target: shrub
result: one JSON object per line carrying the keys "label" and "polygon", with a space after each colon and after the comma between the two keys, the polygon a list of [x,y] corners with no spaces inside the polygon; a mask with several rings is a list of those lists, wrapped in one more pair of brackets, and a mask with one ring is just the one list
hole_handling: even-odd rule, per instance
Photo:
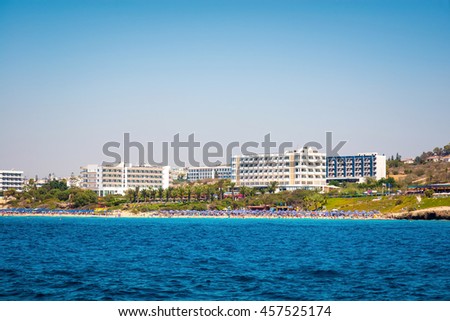
{"label": "shrub", "polygon": [[415,174],[418,176],[422,176],[426,173],[425,172],[423,169],[420,169],[416,170]]}
{"label": "shrub", "polygon": [[82,207],[87,205],[96,204],[97,202],[97,195],[94,191],[90,190],[80,190],[75,194],[73,198],[74,206],[77,207]]}
{"label": "shrub", "polygon": [[424,194],[425,194],[426,197],[431,198],[433,196],[434,192],[435,191],[431,189],[427,189]]}

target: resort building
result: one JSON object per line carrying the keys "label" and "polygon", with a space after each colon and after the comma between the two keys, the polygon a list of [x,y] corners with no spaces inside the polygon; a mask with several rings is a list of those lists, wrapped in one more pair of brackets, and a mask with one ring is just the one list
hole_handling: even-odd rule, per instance
{"label": "resort building", "polygon": [[406,158],[408,159],[401,160],[402,163],[407,164],[414,164],[414,159],[410,158]]}
{"label": "resort building", "polygon": [[1,192],[5,191],[9,189],[14,189],[18,191],[22,191],[24,183],[24,172],[22,171],[10,170],[0,170],[0,190]]}
{"label": "resort building", "polygon": [[439,162],[441,161],[441,157],[436,155],[432,156],[426,158],[426,162]]}
{"label": "resort building", "polygon": [[140,189],[165,188],[169,187],[169,167],[157,167],[148,165],[140,166],[136,166],[122,163],[116,166],[88,165],[81,168],[81,187],[95,191],[100,196],[104,196],[110,194],[124,194],[129,189],[133,189],[139,187]]}
{"label": "resort building", "polygon": [[331,156],[327,157],[326,166],[326,170],[327,182],[334,181],[339,181],[356,182],[360,183],[365,181],[369,177],[378,180],[386,177],[386,156],[375,153],[360,153],[355,156]]}
{"label": "resort building", "polygon": [[289,151],[283,154],[260,154],[233,156],[231,168],[232,172],[232,181],[236,183],[236,186],[245,186],[261,188],[266,187],[272,182],[277,182],[279,190],[311,189],[312,190],[318,189],[323,190],[326,183],[326,158],[325,153],[320,153],[311,147],[307,147],[300,150],[293,151]]}
{"label": "resort building", "polygon": [[191,182],[199,180],[208,179],[231,179],[231,166],[222,165],[224,166],[204,167],[191,167],[187,169],[187,180]]}
{"label": "resort building", "polygon": [[170,168],[170,182],[177,181],[182,181],[187,180],[187,178],[188,168]]}

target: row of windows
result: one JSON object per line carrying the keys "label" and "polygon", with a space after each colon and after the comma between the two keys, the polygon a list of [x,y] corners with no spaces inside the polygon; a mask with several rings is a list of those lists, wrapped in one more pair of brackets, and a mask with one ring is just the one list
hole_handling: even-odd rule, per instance
{"label": "row of windows", "polygon": [[373,173],[367,172],[361,172],[359,171],[354,173],[346,173],[348,174],[340,173],[328,173],[328,177],[362,177],[371,176],[369,175],[376,176],[377,174],[375,170]]}
{"label": "row of windows", "polygon": [[128,173],[154,173],[152,174],[162,173],[162,170],[128,170]]}
{"label": "row of windows", "polygon": [[[254,174],[263,173],[288,173],[291,171],[284,169],[280,169],[276,170],[240,170],[239,173],[241,174],[256,173]],[[321,168],[297,168],[296,167],[295,172],[325,172],[325,169]]]}
{"label": "row of windows", "polygon": [[[243,163],[245,164],[240,164],[240,167],[247,168],[258,168],[271,167],[284,168],[291,167],[291,163],[289,162],[287,163],[280,164],[272,163],[260,163],[255,165],[253,164],[249,164]],[[302,166],[325,166],[325,163],[319,162],[295,162],[293,165],[297,167],[301,165]],[[233,164],[233,169],[237,167]]]}
{"label": "row of windows", "polygon": [[327,163],[329,167],[330,166],[334,166],[335,164],[338,166],[344,166],[345,163],[348,166],[360,165],[364,163],[366,165],[374,164],[374,165],[378,162],[372,162],[368,160],[367,160],[363,162],[359,161],[353,162],[344,162],[336,161],[332,160]]}
{"label": "row of windows", "polygon": [[[162,180],[162,175],[159,173],[152,173],[154,174],[140,175],[136,175],[130,174],[132,175],[127,175],[128,178],[161,178]],[[123,176],[124,175],[114,174],[105,174],[104,176],[103,174],[103,179],[108,178],[116,177],[117,178],[122,178]],[[98,175],[83,175],[83,179],[90,178],[101,177]]]}
{"label": "row of windows", "polygon": [[[242,157],[240,158],[240,162],[251,162],[278,161],[289,160],[290,156],[288,155],[286,156],[275,156],[255,157]],[[320,160],[325,160],[326,157],[324,156],[315,155],[311,156],[306,155],[302,154],[301,158],[299,154],[295,154],[294,159],[300,159],[300,158],[304,160],[308,159],[313,160],[315,159]],[[237,158],[233,158],[231,162],[236,162]]]}
{"label": "row of windows", "polygon": [[[257,180],[284,179],[288,179],[291,177],[288,175],[268,175],[260,176],[262,175],[254,176],[245,175],[240,177],[243,180]],[[296,178],[308,178],[325,179],[325,175],[295,175]]]}
{"label": "row of windows", "polygon": [[[260,187],[263,186],[267,186],[264,184],[259,183],[261,182],[242,182],[241,185],[246,186],[256,186]],[[295,185],[315,185],[313,181],[297,181],[296,180]],[[279,182],[283,185],[289,185],[289,182],[287,181],[283,182]],[[322,184],[317,184],[320,185]]]}

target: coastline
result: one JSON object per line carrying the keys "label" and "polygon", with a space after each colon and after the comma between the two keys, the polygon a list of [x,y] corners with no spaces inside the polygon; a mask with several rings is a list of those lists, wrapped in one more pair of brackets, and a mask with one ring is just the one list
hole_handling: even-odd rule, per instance
{"label": "coastline", "polygon": [[407,211],[395,213],[378,214],[368,217],[364,217],[355,215],[339,216],[327,216],[319,214],[309,215],[281,215],[276,212],[268,214],[267,213],[255,215],[254,213],[230,214],[222,212],[213,216],[210,211],[199,211],[194,214],[181,214],[162,211],[143,212],[135,213],[128,211],[119,211],[108,214],[81,214],[59,213],[37,213],[33,214],[27,213],[1,213],[0,217],[43,217],[66,218],[148,218],[175,219],[212,219],[210,218],[219,219],[303,219],[336,220],[450,220],[450,206],[443,206],[439,207],[418,210],[407,212]]}
{"label": "coastline", "polygon": [[205,215],[171,215],[167,213],[153,212],[147,212],[135,213],[124,211],[107,215],[103,214],[93,215],[94,214],[81,215],[54,213],[23,214],[13,213],[2,213],[0,217],[43,217],[66,218],[107,218],[111,219],[130,218],[141,219],[148,218],[171,219],[307,219],[330,220],[450,220],[450,207],[440,207],[408,212],[381,214],[371,217],[356,217],[352,216],[342,217],[314,216],[292,216],[270,215],[255,215],[251,214],[239,215],[209,215],[205,213]]}

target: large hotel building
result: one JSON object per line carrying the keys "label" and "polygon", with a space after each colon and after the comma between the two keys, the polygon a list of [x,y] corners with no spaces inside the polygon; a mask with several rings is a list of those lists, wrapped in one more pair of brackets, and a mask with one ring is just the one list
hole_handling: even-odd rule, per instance
{"label": "large hotel building", "polygon": [[309,189],[319,189],[323,190],[325,185],[332,181],[363,182],[369,177],[378,180],[386,177],[386,156],[375,153],[361,153],[355,156],[330,156],[326,157],[325,153],[320,153],[316,150],[311,148],[305,148],[301,150],[287,152],[284,154],[272,154],[268,155],[264,154],[240,156],[234,156],[232,159],[231,172],[232,170],[232,180],[239,186],[263,187],[268,186],[272,181],[277,182],[280,190]]}
{"label": "large hotel building", "polygon": [[110,194],[124,194],[129,189],[133,189],[137,187],[141,189],[160,188],[158,187],[167,188],[169,184],[169,167],[141,166],[134,166],[122,163],[116,166],[88,165],[81,168],[81,187],[95,191],[100,196],[104,196]]}
{"label": "large hotel building", "polygon": [[331,156],[327,157],[327,183],[331,181],[364,182],[367,177],[370,177],[378,180],[386,177],[386,156],[375,153],[360,153],[355,156]]}
{"label": "large hotel building", "polygon": [[9,189],[14,189],[18,191],[22,191],[24,183],[24,172],[22,171],[10,170],[0,170],[0,191],[5,191]]}
{"label": "large hotel building", "polygon": [[231,168],[232,172],[232,179],[237,186],[266,187],[273,181],[277,182],[279,190],[312,189],[323,189],[326,184],[326,157],[325,153],[320,153],[315,149],[309,147],[294,151],[289,151],[283,154],[264,154],[233,156]]}

